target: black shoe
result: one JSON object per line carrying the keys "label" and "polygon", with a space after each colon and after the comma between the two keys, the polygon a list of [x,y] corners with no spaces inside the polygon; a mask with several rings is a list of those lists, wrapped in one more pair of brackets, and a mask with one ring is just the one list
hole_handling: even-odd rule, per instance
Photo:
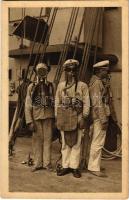
{"label": "black shoe", "polygon": [[59,172],[57,172],[57,176],[63,176],[69,173],[69,171],[70,173],[69,168],[62,168],[62,170],[61,168]]}
{"label": "black shoe", "polygon": [[81,174],[79,170],[77,169],[73,169],[72,172],[74,177],[76,178],[80,178],[81,176]]}
{"label": "black shoe", "polygon": [[31,170],[31,172],[36,172],[34,171],[42,170],[44,168],[42,167],[33,167]]}

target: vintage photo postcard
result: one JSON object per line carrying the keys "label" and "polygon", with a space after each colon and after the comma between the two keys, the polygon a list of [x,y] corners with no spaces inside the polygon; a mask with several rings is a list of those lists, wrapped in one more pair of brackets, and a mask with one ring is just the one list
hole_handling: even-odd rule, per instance
{"label": "vintage photo postcard", "polygon": [[124,0],[101,1],[2,1],[2,37],[1,56],[2,60],[1,71],[1,158],[0,162],[1,196],[5,198],[29,198],[60,199],[106,199],[124,199],[128,198],[128,1]]}

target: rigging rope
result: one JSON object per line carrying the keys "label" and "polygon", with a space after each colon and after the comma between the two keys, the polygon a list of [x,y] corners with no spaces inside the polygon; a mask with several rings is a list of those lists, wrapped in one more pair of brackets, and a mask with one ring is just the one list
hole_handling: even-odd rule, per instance
{"label": "rigging rope", "polygon": [[98,47],[99,38],[100,34],[100,29],[101,25],[100,27],[102,18],[103,10],[102,8],[100,11],[99,21],[98,22],[98,27],[96,39],[96,43],[94,55],[94,63],[93,61],[94,65],[96,62],[96,58]]}
{"label": "rigging rope", "polygon": [[[79,77],[79,79],[82,74],[83,66],[84,68],[83,64],[86,52],[87,46],[87,42],[89,39],[89,35],[92,23],[93,23],[92,16],[94,12],[93,12],[92,8],[89,8],[89,10],[87,10],[85,17],[86,20],[89,16],[88,22],[89,21],[90,26],[88,30],[87,29],[87,34],[86,35],[84,48],[83,53],[81,64],[80,66]],[[90,16],[88,15],[89,13],[90,11]]]}
{"label": "rigging rope", "polygon": [[[40,20],[42,15],[43,8],[41,8],[40,13],[40,18],[39,16],[38,22],[36,28],[36,29],[34,37],[34,41],[32,46],[31,51],[29,58],[29,60],[26,72],[25,71],[25,75],[23,81],[24,82],[26,82],[28,73],[29,71],[30,64],[32,57],[33,52],[35,45],[37,35],[39,27]],[[22,103],[21,108],[20,107],[19,113],[22,111],[25,99],[24,99]],[[24,90],[26,86],[25,85],[22,89],[23,92]]]}
{"label": "rigging rope", "polygon": [[35,45],[36,41],[36,39],[39,27],[40,21],[42,14],[43,8],[41,8],[40,13],[40,14],[36,28],[36,29],[34,37],[33,44],[31,50],[30,57],[29,55],[29,60],[26,72],[24,80],[24,82],[27,78],[28,73],[31,61],[33,52],[34,50]]}
{"label": "rigging rope", "polygon": [[86,9],[85,7],[84,12],[82,18],[82,19],[79,31],[77,39],[75,44],[75,48],[73,56],[73,59],[75,59],[77,51],[78,46],[80,39],[80,37],[81,35],[84,22],[84,20],[86,13]]}
{"label": "rigging rope", "polygon": [[40,48],[42,47],[42,42],[45,35],[46,30],[48,22],[49,22],[52,9],[51,7],[50,10],[50,11],[46,22],[42,36],[40,42],[38,46],[38,50],[36,56],[33,66],[35,67],[35,66],[37,62],[38,57],[40,52]]}
{"label": "rigging rope", "polygon": [[63,69],[63,65],[65,58],[66,60],[68,50],[71,40],[75,27],[75,25],[77,18],[79,10],[79,8],[75,8],[71,14],[71,15],[67,31],[66,37],[66,41],[64,43],[64,50],[60,57],[59,63],[58,66],[58,70],[55,77],[54,81],[56,85],[56,89],[57,87],[57,86],[60,80],[62,73]]}
{"label": "rigging rope", "polygon": [[[57,7],[54,11],[54,13],[52,18],[52,22],[50,26],[50,28],[47,34],[47,35],[51,36],[48,34],[50,34],[53,26],[54,21],[53,21],[55,18],[57,10]],[[48,41],[49,37],[46,36],[45,44],[46,42],[45,46],[46,45],[45,47],[48,45]],[[22,110],[23,108],[23,107],[25,99],[24,99],[22,103],[23,103],[21,107]],[[21,130],[22,126],[22,119],[21,122],[19,129]],[[41,11],[40,14],[39,20],[40,20],[42,13]],[[23,112],[22,118],[23,120],[24,114]],[[36,29],[36,34],[35,34],[37,37],[37,31]],[[45,48],[44,48],[44,51],[47,49]],[[45,52],[43,52],[44,55]],[[35,42],[35,37],[34,40]],[[38,24],[38,26],[39,26],[39,25]],[[33,42],[33,44],[34,44],[34,43]],[[32,51],[32,53],[33,53],[33,52]],[[30,78],[31,78],[31,77],[30,76]],[[30,79],[29,78],[29,80],[30,80]]]}
{"label": "rigging rope", "polygon": [[[43,8],[41,8],[40,15],[36,28],[34,39],[33,45],[31,51],[29,59],[29,63],[26,71],[26,74],[23,81],[24,81],[24,84],[27,79],[27,76],[29,71],[29,67],[30,65],[31,59],[35,45],[37,34],[39,26],[39,24],[41,17]],[[17,114],[17,118],[16,115],[13,116],[16,117],[16,119],[12,121],[14,122],[11,127],[11,130],[9,136],[9,141],[10,143],[13,139],[13,143],[15,144],[16,137],[16,133],[15,135],[14,130],[17,124],[15,123],[17,123],[19,118],[18,119],[18,115]],[[53,16],[51,22],[51,27],[50,25],[48,33],[46,37],[48,39],[44,40],[46,41],[46,46],[44,47],[47,47],[48,43],[48,40],[52,29],[56,14],[57,10],[57,8],[55,8]],[[19,130],[21,130],[22,125],[22,121],[24,117],[24,111],[23,114],[21,118],[19,126]],[[25,99],[23,99],[19,113],[20,112],[21,112],[24,107],[24,103]],[[26,89],[27,89],[25,84],[22,89],[23,92],[25,88]],[[44,50],[45,52],[46,48],[44,48]],[[17,108],[16,111],[14,112],[17,112]],[[11,148],[13,148],[12,146]]]}
{"label": "rigging rope", "polygon": [[[51,9],[46,23],[44,29],[40,42],[38,47],[38,51],[36,55],[36,57],[34,61],[33,67],[33,71],[31,72],[29,80],[30,79],[31,80],[33,74],[36,64],[38,61],[38,57],[40,54],[40,50],[42,46],[42,41],[45,35],[45,33],[48,21],[50,20],[51,10],[53,9]],[[53,15],[52,13],[52,18],[49,26],[49,30],[48,30],[50,33],[50,30],[53,24],[53,17],[55,20],[55,12],[57,12],[55,9],[57,8],[54,8]],[[47,44],[45,43],[49,43],[47,41],[49,38],[48,39],[46,35],[44,43],[43,45],[44,45],[42,50],[41,49],[41,53],[43,51],[44,52],[40,55],[44,54],[45,49],[44,46]],[[48,35],[48,32],[47,33]]]}
{"label": "rigging rope", "polygon": [[[43,62],[43,60],[45,53],[47,47],[49,42],[49,38],[51,34],[52,29],[55,21],[55,19],[57,12],[58,8],[54,8],[54,9],[51,21],[49,27],[45,40],[43,47],[43,53],[40,55],[39,62]],[[36,65],[36,61],[34,67],[35,70]],[[36,77],[36,73],[34,79],[34,81]],[[30,78],[31,80],[31,77]]]}
{"label": "rigging rope", "polygon": [[94,33],[95,33],[95,30],[98,18],[99,18],[99,11],[100,13],[99,9],[96,14],[95,23],[93,25],[93,29],[91,34],[90,43],[88,43],[88,46],[86,56],[84,60],[84,65],[83,76],[82,78],[85,82],[86,80],[86,73],[88,65],[90,53],[92,45]]}
{"label": "rigging rope", "polygon": [[86,39],[87,44],[84,46],[86,46],[85,49],[83,56],[82,63],[81,62],[82,69],[81,74],[80,76],[83,81],[85,81],[86,73],[89,57],[91,44],[92,44],[92,40],[93,38],[96,25],[96,23],[98,15],[98,11],[97,8],[95,13],[93,7],[92,10],[93,8],[91,15],[91,25],[89,31],[87,35],[87,41]]}
{"label": "rigging rope", "polygon": [[73,24],[71,25],[73,25],[70,30],[72,32],[70,32],[66,46],[65,52],[62,60],[60,71],[58,78],[58,83],[59,83],[63,70],[63,64],[67,56],[68,51],[71,40],[74,30],[77,17],[79,9],[77,8],[76,12],[74,17],[75,17],[73,20]]}
{"label": "rigging rope", "polygon": [[[39,24],[43,8],[41,8],[40,12],[40,16],[38,20],[38,23],[37,24],[35,33],[34,38],[34,42],[32,46],[31,52],[29,57],[29,61],[25,75],[24,79],[23,80],[24,84],[26,82],[27,76],[29,69],[31,59],[35,44],[36,39],[39,26]],[[15,119],[13,121],[10,129],[9,138],[9,142],[11,142],[12,138],[13,138],[15,141],[15,138],[12,137],[15,137],[17,137],[13,134],[15,134],[14,131],[17,121],[18,123],[19,116],[18,118],[18,113],[17,113],[15,114],[14,115]],[[21,112],[23,108],[25,99],[23,99],[21,106],[19,111],[17,111],[17,107],[15,112],[17,112],[21,113]],[[24,91],[26,89],[26,85],[24,85],[22,89]],[[24,116],[25,115],[23,115],[22,120]]]}
{"label": "rigging rope", "polygon": [[66,44],[69,32],[71,25],[72,20],[75,10],[75,8],[73,8],[71,14],[67,29],[64,41],[63,45],[64,43],[63,50],[64,51],[62,51],[59,59],[57,68],[55,77],[54,78],[54,83],[57,84],[59,83],[57,83],[58,79],[58,75],[60,71],[61,65],[61,64],[65,50],[66,46]]}
{"label": "rigging rope", "polygon": [[45,45],[43,47],[43,52],[40,57],[39,62],[42,62],[44,57],[45,52],[48,45],[50,34],[51,36],[51,32],[55,21],[55,19],[57,12],[58,8],[55,8],[53,12],[53,14],[50,26],[49,27],[47,35],[45,41]]}

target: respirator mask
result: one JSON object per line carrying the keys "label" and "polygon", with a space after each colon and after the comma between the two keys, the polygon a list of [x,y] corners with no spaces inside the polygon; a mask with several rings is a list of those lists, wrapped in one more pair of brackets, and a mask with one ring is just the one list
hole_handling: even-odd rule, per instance
{"label": "respirator mask", "polygon": [[65,71],[68,77],[69,76],[76,78],[74,77],[76,77],[78,73],[78,69],[74,66],[75,67],[67,67],[65,70]]}
{"label": "respirator mask", "polygon": [[40,82],[41,81],[47,77],[48,72],[47,68],[40,68],[38,69],[37,70],[37,74],[39,78]]}

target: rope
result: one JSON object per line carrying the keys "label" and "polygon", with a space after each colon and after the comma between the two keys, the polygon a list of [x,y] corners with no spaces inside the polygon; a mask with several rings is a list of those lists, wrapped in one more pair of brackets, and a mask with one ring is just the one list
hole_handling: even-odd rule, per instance
{"label": "rope", "polygon": [[81,35],[84,22],[84,18],[86,13],[86,9],[85,7],[84,12],[82,18],[82,19],[79,32],[78,35],[77,40],[75,44],[75,48],[73,56],[73,59],[75,59],[77,51],[78,46],[80,39],[80,37]]}
{"label": "rope", "polygon": [[[111,151],[107,150],[104,146],[103,148],[102,155],[102,159],[105,160],[111,160],[117,158],[122,158],[122,143],[121,134],[119,134],[119,137],[120,143],[115,151]],[[118,125],[118,126],[121,130],[120,125]]]}
{"label": "rope", "polygon": [[[29,69],[30,63],[32,54],[34,49],[36,37],[37,37],[38,27],[39,29],[39,24],[42,13],[42,9],[41,7],[40,16],[40,17],[39,17],[37,25],[35,34],[34,39],[34,40],[31,52],[29,59],[29,63],[28,66],[24,80],[24,83],[27,78],[27,76]],[[55,11],[53,16],[54,16],[51,21],[52,21],[49,31],[48,30],[49,35],[49,37],[53,26],[54,21],[53,21],[55,18],[57,10],[57,8],[53,11]],[[21,120],[19,126],[19,130],[21,130],[23,117],[24,117],[24,112],[21,118]],[[23,108],[24,103],[25,99],[24,99],[21,106],[19,113],[20,113]],[[47,37],[46,41],[47,45],[46,46],[48,45],[48,40],[49,38],[47,33]],[[14,142],[15,144],[16,137],[15,133],[14,136]],[[17,119],[16,119],[14,124],[16,124],[16,123],[18,119],[18,116]],[[23,88],[24,91],[25,87],[25,85]],[[13,131],[14,133],[14,128]]]}
{"label": "rope", "polygon": [[93,38],[96,26],[96,24],[98,17],[98,12],[99,12],[97,9],[95,15],[93,15],[93,19],[94,19],[92,24],[91,29],[89,33],[90,37],[89,35],[89,40],[91,41],[88,42],[85,54],[86,54],[84,58],[84,60],[82,64],[83,66],[82,74],[80,75],[82,75],[82,79],[85,80],[86,75],[85,77],[86,72],[89,59],[91,45],[92,45]]}
{"label": "rope", "polygon": [[[36,28],[35,35],[34,36],[34,40],[31,51],[29,58],[29,60],[27,68],[23,82],[26,82],[27,76],[29,69],[32,56],[35,44],[37,35],[38,32],[40,19],[42,15],[43,8],[41,8],[40,12],[40,16],[38,20],[38,22]],[[24,103],[25,99],[23,101],[19,112],[21,112],[21,111],[23,108]],[[22,91],[24,91],[25,87],[24,86]]]}
{"label": "rope", "polygon": [[55,19],[57,12],[58,8],[55,8],[53,12],[53,14],[50,26],[49,27],[48,32],[46,37],[45,44],[43,47],[43,54],[41,54],[39,61],[40,59],[40,62],[43,60],[46,49],[48,45],[49,38],[54,24]]}
{"label": "rope", "polygon": [[37,34],[38,33],[39,25],[42,14],[43,8],[41,8],[40,13],[40,14],[36,28],[36,29],[35,33],[32,47],[31,52],[29,58],[29,60],[26,72],[24,80],[24,82],[27,78],[28,73],[30,65],[30,64],[32,57],[33,51],[35,46]]}
{"label": "rope", "polygon": [[91,48],[93,40],[93,38],[95,31],[96,26],[99,15],[99,10],[98,10],[96,18],[95,23],[93,27],[93,31],[91,35],[91,40],[89,44],[88,45],[87,52],[87,56],[85,57],[84,64],[85,68],[84,66],[83,79],[85,82],[86,78],[86,73],[88,65],[90,53]]}
{"label": "rope", "polygon": [[66,53],[64,58],[64,60],[68,51],[69,45],[71,41],[72,36],[75,28],[75,25],[77,18],[79,10],[79,8],[77,8],[77,9],[74,21],[73,25],[72,30],[69,37],[69,43],[67,44]]}
{"label": "rope", "polygon": [[59,75],[58,80],[58,84],[59,82],[62,74],[63,68],[63,64],[67,56],[67,54],[71,40],[74,30],[77,17],[79,9],[77,7],[77,9],[74,20],[72,26],[72,28],[70,29],[72,29],[69,35],[68,42],[66,46],[66,47],[63,59],[62,60],[61,68],[59,69],[61,69]]}
{"label": "rope", "polygon": [[48,17],[44,28],[44,32],[43,33],[39,44],[38,49],[34,63],[33,67],[34,66],[35,66],[37,62],[38,56],[40,51],[41,45],[42,47],[42,42],[45,35],[46,30],[48,22],[50,18],[51,10],[53,9],[50,8],[49,16]]}
{"label": "rope", "polygon": [[[72,13],[71,15],[70,22],[68,26],[68,30],[66,35],[68,35],[67,38],[67,39],[66,43],[63,44],[66,44],[64,48],[64,50],[61,56],[60,60],[61,60],[58,66],[59,69],[54,80],[55,84],[56,82],[56,88],[60,80],[62,73],[63,69],[63,65],[64,61],[66,58],[69,46],[73,33],[75,26],[75,25],[77,18],[79,10],[79,8],[75,8]],[[72,22],[72,26],[71,24]]]}
{"label": "rope", "polygon": [[66,45],[69,35],[71,27],[72,22],[75,12],[75,8],[73,8],[71,14],[71,15],[67,29],[65,37],[63,50],[59,59],[59,60],[56,73],[54,80],[55,83],[58,84],[58,80],[59,78],[58,77],[61,70],[63,58],[66,50]]}
{"label": "rope", "polygon": [[[56,7],[53,12],[53,13],[50,25],[49,24],[49,29],[46,37],[45,40],[43,48],[43,53],[40,55],[39,62],[43,62],[44,55],[47,47],[48,45],[50,35],[53,27],[56,15],[58,9]],[[34,79],[34,81],[36,77],[36,73]],[[36,67],[34,64],[34,69]]]}
{"label": "rope", "polygon": [[[43,33],[39,44],[38,49],[34,62],[34,65],[33,63],[34,68],[35,68],[38,58],[40,51],[40,50],[42,46],[42,42],[45,35],[45,33],[47,26],[48,22],[50,18],[51,10],[52,10],[51,8],[49,15],[47,19],[47,21],[45,25]],[[30,78],[29,79],[31,80],[34,70],[33,70],[30,75]]]}
{"label": "rope", "polygon": [[[92,44],[93,40],[93,38],[95,31],[96,26],[98,18],[99,18],[99,9],[95,12],[97,12],[96,15],[96,17],[94,22],[91,36],[90,41],[89,45],[88,43],[87,55],[87,59],[85,56],[84,65],[86,65],[85,69],[84,67],[84,72],[86,72],[89,59],[89,56]],[[89,53],[88,54],[88,52],[89,52]]]}
{"label": "rope", "polygon": [[[55,13],[57,12],[57,8],[56,11],[55,11],[53,16],[54,16],[52,19],[52,23],[50,27],[49,33],[50,33],[53,26],[53,19],[55,19]],[[20,128],[19,128],[21,131],[22,124],[22,120],[21,121]],[[46,37],[47,38],[46,41],[47,45],[48,43],[48,39],[50,38]],[[41,11],[40,14],[39,20],[40,20],[42,13]],[[23,109],[23,106],[22,106],[21,105],[21,109]],[[37,36],[37,30],[36,32],[36,38]],[[23,120],[24,114],[24,112],[22,118]],[[24,106],[24,101],[23,99],[23,104]],[[48,34],[47,33],[47,35],[48,35]],[[44,50],[45,50],[45,49],[44,48]],[[30,78],[31,78],[31,77],[30,76]],[[30,80],[30,79],[29,78],[29,80]]]}
{"label": "rope", "polygon": [[71,24],[72,20],[75,10],[75,8],[73,8],[71,14],[67,29],[64,41],[63,51],[62,52],[59,59],[57,68],[56,73],[54,80],[55,83],[58,84],[57,82],[58,80],[58,75],[60,72],[61,64],[64,54],[66,46],[66,42],[68,37],[69,31]]}
{"label": "rope", "polygon": [[98,44],[100,32],[100,26],[103,12],[103,10],[101,9],[99,18],[98,27],[97,34],[96,43],[94,57],[94,63],[93,61],[94,65],[96,61],[96,57],[98,48]]}
{"label": "rope", "polygon": [[[83,66],[84,59],[86,55],[87,46],[87,42],[89,39],[89,37],[91,33],[90,34],[91,30],[91,25],[87,31],[87,34],[85,40],[85,44],[83,53],[82,60],[79,73],[79,77],[81,77],[84,65]],[[93,19],[93,15],[94,13],[92,8],[89,8],[90,15],[89,18],[89,24],[91,24],[92,26],[93,21],[92,17]],[[88,15],[88,9],[86,13],[87,15],[86,17],[85,15],[85,19]]]}
{"label": "rope", "polygon": [[[38,18],[38,23],[37,24],[35,33],[34,37],[34,41],[31,51],[29,58],[29,63],[27,67],[26,73],[24,78],[23,81],[25,83],[27,78],[27,74],[29,70],[30,63],[32,55],[34,49],[35,41],[36,39],[39,26],[39,24],[42,12],[43,8],[41,8],[40,15],[39,20]],[[10,141],[11,143],[11,138],[13,137],[14,131],[14,127],[15,129],[14,125],[15,125],[16,125],[18,118],[18,114],[15,120],[14,124],[13,126],[12,124],[13,128],[12,134],[11,132],[9,135]],[[22,111],[25,99],[24,98],[21,106],[21,107],[19,111],[20,114],[21,112]],[[25,87],[24,85],[23,90],[24,92]],[[22,120],[24,116],[23,114],[22,118]],[[20,126],[21,128],[21,124],[20,122]]]}
{"label": "rope", "polygon": [[[86,37],[85,40],[84,52],[82,58],[81,67],[83,67],[83,64],[84,60],[87,47],[87,42],[88,44],[89,37],[91,33],[90,34],[91,30],[93,21],[93,13],[94,15],[93,9],[89,8],[89,10],[87,10],[86,14],[88,15],[84,17],[87,18],[89,15],[89,19],[86,20],[89,20],[90,27],[89,28],[87,31]],[[90,16],[89,13],[88,12],[90,12]]]}

